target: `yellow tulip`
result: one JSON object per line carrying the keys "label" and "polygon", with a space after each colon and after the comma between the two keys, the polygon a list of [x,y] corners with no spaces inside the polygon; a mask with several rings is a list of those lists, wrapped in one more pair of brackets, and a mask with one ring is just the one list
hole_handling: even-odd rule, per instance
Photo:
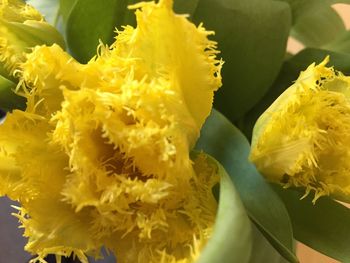
{"label": "yellow tulip", "polygon": [[209,34],[202,26],[196,27],[183,16],[174,14],[171,0],[163,0],[158,3],[143,3],[135,6],[138,25],[135,29],[129,26],[119,33],[111,48],[101,45],[98,55],[86,65],[79,64],[57,45],[36,47],[21,66],[20,75],[23,86],[19,92],[28,99],[26,111],[17,110],[7,116],[5,123],[0,126],[0,178],[0,193],[20,202],[21,206],[18,216],[25,229],[25,235],[28,239],[26,250],[39,256],[36,260],[42,260],[47,254],[66,255],[73,253],[83,262],[87,262],[86,255],[99,256],[102,245],[114,252],[120,262],[179,262],[193,262],[210,237],[215,219],[217,203],[212,194],[212,188],[218,181],[217,168],[212,166],[202,154],[192,161],[189,154],[202,126],[212,107],[213,93],[221,84],[220,69],[222,64],[216,57],[215,43],[206,39]]}
{"label": "yellow tulip", "polygon": [[350,166],[348,161],[350,157],[350,78],[335,70],[326,66],[328,57],[318,65],[312,64],[302,73],[293,85],[289,88],[264,112],[255,125],[250,158],[255,164],[260,172],[270,181],[280,183],[286,186],[301,187],[306,188],[306,195],[311,192],[315,193],[314,202],[323,195],[333,195],[338,198],[349,199],[350,193],[350,178],[349,174]]}

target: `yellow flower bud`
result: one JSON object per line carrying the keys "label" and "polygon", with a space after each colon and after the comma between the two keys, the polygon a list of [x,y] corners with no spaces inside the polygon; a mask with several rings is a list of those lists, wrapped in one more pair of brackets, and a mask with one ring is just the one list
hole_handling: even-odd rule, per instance
{"label": "yellow flower bud", "polygon": [[25,53],[30,52],[31,48],[37,45],[58,43],[59,45],[64,46],[64,40],[57,30],[52,26],[45,22],[39,12],[29,5],[20,0],[1,0],[0,5],[0,61],[8,71],[9,74],[13,74],[15,70],[25,59]]}
{"label": "yellow flower bud", "polygon": [[21,67],[20,76],[24,85],[20,91],[27,99],[26,111],[17,110],[7,116],[5,123],[0,126],[0,159],[0,193],[8,195],[21,203],[19,218],[23,224],[28,241],[26,250],[42,258],[51,253],[62,255],[76,254],[82,262],[87,262],[86,255],[99,255],[102,245],[114,252],[120,262],[132,263],[167,262],[189,263],[194,261],[209,238],[214,224],[217,204],[211,189],[218,181],[217,168],[212,165],[201,155],[194,160],[190,160],[190,152],[202,125],[211,108],[214,91],[219,88],[221,62],[216,59],[215,43],[207,39],[208,33],[201,26],[195,27],[185,17],[172,13],[172,0],[163,0],[158,3],[141,3],[137,12],[138,28],[126,27],[118,36],[114,45],[110,48],[101,45],[98,56],[85,65],[79,64],[57,45],[35,47]]}
{"label": "yellow flower bud", "polygon": [[267,179],[287,186],[304,187],[307,195],[312,190],[315,194],[314,203],[320,196],[327,195],[342,196],[348,198],[350,194],[350,178],[349,174],[350,166],[349,162],[350,152],[350,78],[326,66],[328,58],[318,65],[312,64],[301,74],[294,84],[285,91],[259,118],[254,129],[250,159]]}

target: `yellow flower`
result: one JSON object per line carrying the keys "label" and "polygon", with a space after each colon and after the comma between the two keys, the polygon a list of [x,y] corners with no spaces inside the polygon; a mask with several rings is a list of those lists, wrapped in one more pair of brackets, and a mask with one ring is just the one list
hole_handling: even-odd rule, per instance
{"label": "yellow flower", "polygon": [[329,62],[327,57],[320,65],[311,64],[306,71],[302,72],[296,82],[283,93],[266,111],[258,120],[255,126],[250,157],[260,171],[271,181],[281,183],[287,187],[293,186],[306,188],[306,195],[311,191],[315,192],[314,203],[320,196],[332,194],[337,197],[349,198],[350,194],[350,165],[348,161],[350,157],[350,78],[345,76],[341,73],[325,66]]}
{"label": "yellow flower", "polygon": [[21,0],[0,0],[0,61],[4,66],[8,72],[9,75],[13,74],[18,67],[20,63],[24,61],[25,53],[30,52],[30,49],[36,45],[57,43],[64,47],[64,43],[63,39],[56,29],[44,21],[40,13],[32,7]]}
{"label": "yellow flower", "polygon": [[215,58],[215,43],[206,39],[210,32],[206,32],[202,26],[195,27],[185,17],[172,13],[172,0],[163,0],[156,4],[152,2],[137,5],[137,28],[127,27],[119,35],[111,48],[101,45],[98,56],[85,65],[78,64],[57,45],[35,47],[21,67],[20,78],[24,84],[20,93],[28,99],[26,111],[17,110],[7,116],[5,123],[0,126],[1,161],[0,166],[0,192],[21,203],[19,217],[25,229],[25,234],[29,239],[25,250],[39,255],[38,260],[50,253],[61,255],[76,254],[82,262],[87,262],[86,255],[99,256],[102,245],[114,252],[120,262],[183,262],[194,262],[211,234],[216,214],[216,201],[212,194],[212,188],[218,181],[217,168],[212,165],[201,155],[194,160],[190,159],[189,154],[203,124],[211,109],[213,93],[221,84],[220,69],[222,63]]}

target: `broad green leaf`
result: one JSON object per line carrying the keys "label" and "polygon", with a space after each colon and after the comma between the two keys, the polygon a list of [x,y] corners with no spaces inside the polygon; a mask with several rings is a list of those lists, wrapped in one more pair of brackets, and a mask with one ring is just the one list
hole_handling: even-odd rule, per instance
{"label": "broad green leaf", "polygon": [[293,83],[298,77],[301,71],[305,70],[311,63],[319,63],[324,60],[325,57],[329,55],[330,59],[329,65],[334,66],[338,70],[349,76],[350,74],[350,54],[341,53],[325,50],[309,48],[303,50],[285,62],[279,74],[274,83],[264,97],[242,118],[237,123],[238,127],[242,130],[247,137],[251,138],[253,128],[256,121],[259,117],[273,102],[283,91],[293,84]]}
{"label": "broad green leaf", "polygon": [[345,32],[345,27],[341,18],[335,10],[331,6],[332,4],[339,3],[350,3],[350,1],[344,0],[345,1],[329,0],[280,0],[289,3],[292,9],[293,17],[293,25],[291,35],[308,47],[323,47],[331,42],[336,38],[337,38]]}
{"label": "broad green leaf", "polygon": [[251,253],[252,244],[251,223],[242,204],[239,196],[233,184],[231,179],[222,166],[214,159],[208,156],[207,155],[207,160],[217,166],[219,174],[221,178],[220,183],[220,192],[218,210],[215,224],[212,236],[205,247],[196,263],[211,263],[215,262],[226,263],[233,263],[237,262],[244,263],[248,263]]}
{"label": "broad green leaf", "polygon": [[350,252],[349,248],[350,238],[350,209],[327,197],[321,197],[314,206],[312,202],[313,197],[309,195],[306,199],[300,200],[304,193],[289,189],[284,189],[276,185],[274,188],[275,190],[283,200],[288,210],[292,223],[295,236],[297,240],[318,251],[342,262],[350,262]]}
{"label": "broad green leaf", "polygon": [[200,0],[193,16],[193,21],[197,24],[203,22],[204,27],[210,30],[214,30],[216,34],[212,38],[218,42],[218,48],[222,51],[221,55],[225,63],[223,67],[223,86],[216,94],[215,106],[230,119],[234,120],[240,117],[254,105],[262,97],[273,82],[279,71],[284,58],[287,40],[291,24],[291,10],[287,3],[276,1],[248,0]]}
{"label": "broad green leaf", "polygon": [[[347,75],[350,75],[350,54],[343,53],[339,52],[335,52],[327,50],[321,49],[308,48],[308,49],[303,50],[296,55],[291,59],[288,62],[296,73],[298,71],[297,77],[301,71],[306,69],[311,63],[319,63],[323,61],[328,55],[330,59],[328,66],[334,66],[335,69],[340,71]],[[297,78],[293,79],[294,80]]]}
{"label": "broad green leaf", "polygon": [[183,14],[187,14],[192,16],[195,12],[197,8],[198,4],[200,0],[175,0],[174,3],[174,10],[176,13]]}
{"label": "broad green leaf", "polygon": [[341,18],[335,10],[330,6],[326,4],[317,5],[317,9],[309,9],[308,12],[304,12],[299,16],[295,18],[295,22],[291,31],[291,35],[303,43],[306,47],[321,47],[329,43],[340,35],[342,35],[345,31],[345,26]]}
{"label": "broad green leaf", "polygon": [[330,6],[334,4],[342,3],[346,4],[350,4],[350,0],[321,0],[323,1],[317,0],[278,0],[280,1],[288,3],[292,9],[293,17],[293,21],[295,22],[301,17],[306,15],[312,11],[317,12],[319,8],[323,8],[324,5]]}
{"label": "broad green leaf", "polygon": [[100,40],[106,44],[111,44],[115,35],[115,27],[119,28],[123,25],[131,24],[135,24],[135,19],[132,14],[133,12],[127,9],[128,5],[134,2],[134,0],[105,0],[101,1],[91,0],[77,0],[69,15],[66,27],[66,35],[69,48],[77,60],[83,63],[87,62],[90,59],[96,54],[96,50]]}
{"label": "broad green leaf", "polygon": [[324,46],[325,49],[332,50],[332,51],[339,52],[350,53],[350,31],[346,31],[335,39],[335,40]]}
{"label": "broad green leaf", "polygon": [[77,0],[59,0],[59,19],[57,22],[56,28],[57,26],[64,36],[66,40],[66,31],[68,19],[74,7],[77,2]]}
{"label": "broad green leaf", "polygon": [[23,23],[13,22],[5,22],[7,27],[23,41],[29,47],[33,47],[37,45],[41,45],[45,44],[47,45],[51,45],[55,43],[59,45],[64,49],[65,47],[65,42],[61,34],[52,26],[46,23],[40,21],[28,20]]}
{"label": "broad green leaf", "polygon": [[256,227],[253,227],[252,231],[253,237],[253,245],[251,257],[249,263],[260,263],[264,262],[269,263],[287,263],[287,262],[271,245],[262,234]]}
{"label": "broad green leaf", "polygon": [[22,97],[16,95],[13,91],[16,87],[16,84],[0,75],[0,109],[4,110],[9,111],[13,109],[24,109],[26,100]]}
{"label": "broad green leaf", "polygon": [[[64,38],[65,36],[65,28],[63,18],[62,6],[64,6],[62,2],[66,3],[67,2],[71,3],[68,5],[70,5],[74,4],[76,0],[31,0],[27,1],[27,3],[33,6],[44,16],[46,21],[52,25],[56,27],[57,30],[61,33]],[[69,4],[64,5],[66,6]]]}
{"label": "broad green leaf", "polygon": [[196,150],[202,150],[217,159],[225,168],[231,177],[241,197],[243,203],[247,210],[248,215],[276,249],[290,262],[296,262],[298,261],[294,253],[294,246],[291,225],[287,211],[282,202],[256,170],[254,165],[248,161],[250,146],[248,142],[238,129],[233,126],[226,118],[214,109],[201,131],[201,136],[196,146]]}
{"label": "broad green leaf", "polygon": [[59,0],[60,4],[60,8],[59,11],[62,16],[64,24],[66,24],[70,15],[70,14],[74,7],[77,1],[78,0]]}

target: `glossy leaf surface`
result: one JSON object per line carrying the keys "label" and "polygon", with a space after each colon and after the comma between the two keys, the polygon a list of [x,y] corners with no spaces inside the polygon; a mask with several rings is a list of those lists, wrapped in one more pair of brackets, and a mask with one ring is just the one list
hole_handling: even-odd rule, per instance
{"label": "glossy leaf surface", "polygon": [[67,41],[70,49],[76,59],[83,63],[87,62],[90,59],[96,54],[96,50],[100,40],[106,44],[110,44],[113,42],[116,27],[120,29],[122,25],[131,25],[135,23],[135,19],[132,14],[133,12],[127,9],[128,4],[132,4],[132,0],[106,0],[102,1],[88,0],[77,0],[69,14],[66,29]]}
{"label": "glossy leaf surface", "polygon": [[346,32],[344,24],[341,18],[331,5],[341,3],[349,4],[350,0],[280,0],[288,3],[291,7],[293,15],[293,25],[291,35],[303,43],[306,47],[323,48],[328,47],[328,44],[342,36]]}
{"label": "glossy leaf surface", "polygon": [[196,263],[210,263],[214,262],[229,263],[239,262],[242,263],[248,263],[251,255],[252,242],[251,223],[242,204],[238,193],[233,184],[231,179],[222,166],[214,159],[208,156],[207,160],[215,164],[218,168],[218,173],[221,177],[220,184],[220,192],[218,210],[213,234],[200,256]]}
{"label": "glossy leaf surface", "polygon": [[223,115],[214,110],[202,129],[200,138],[196,147],[197,150],[202,150],[215,158],[223,165],[235,184],[249,216],[276,249],[287,259],[291,262],[297,262],[294,252],[294,246],[291,225],[287,211],[282,202],[256,170],[254,165],[248,161],[248,156],[250,149],[249,143],[239,130],[232,125]]}
{"label": "glossy leaf surface", "polygon": [[[277,1],[245,0],[200,0],[194,12],[193,19],[196,24],[202,23],[209,30],[215,30],[215,36],[211,37],[219,43],[218,48],[222,51],[221,55],[225,63],[223,67],[223,87],[216,93],[215,107],[231,120],[235,120],[241,116],[253,106],[265,93],[276,77],[284,59],[287,40],[291,24],[291,10],[287,3]],[[191,9],[186,12],[191,13]]]}
{"label": "glossy leaf surface", "polygon": [[274,186],[275,190],[283,200],[287,208],[290,215],[294,231],[295,238],[301,242],[322,253],[342,262],[350,262],[350,250],[347,248],[350,241],[350,209],[328,197],[321,197],[314,206],[312,202],[313,197],[310,194],[307,198],[300,200],[304,193],[288,189],[284,189],[279,186]]}
{"label": "glossy leaf surface", "polygon": [[346,31],[324,47],[329,50],[331,50],[337,52],[341,52],[345,53],[350,54],[350,31]]}
{"label": "glossy leaf surface", "polygon": [[295,22],[291,34],[293,36],[300,41],[307,47],[321,47],[329,43],[340,35],[345,32],[345,26],[341,18],[335,10],[329,5],[325,4],[326,3],[321,4],[322,1],[317,1],[320,3],[312,6],[314,8],[308,8],[307,4],[303,5],[300,9],[304,12],[298,12],[299,15],[295,17]]}
{"label": "glossy leaf surface", "polygon": [[253,247],[251,257],[249,263],[260,263],[264,262],[273,263],[287,263],[288,261],[281,256],[276,250],[266,239],[259,230],[255,227],[254,226],[252,230],[253,238]]}

